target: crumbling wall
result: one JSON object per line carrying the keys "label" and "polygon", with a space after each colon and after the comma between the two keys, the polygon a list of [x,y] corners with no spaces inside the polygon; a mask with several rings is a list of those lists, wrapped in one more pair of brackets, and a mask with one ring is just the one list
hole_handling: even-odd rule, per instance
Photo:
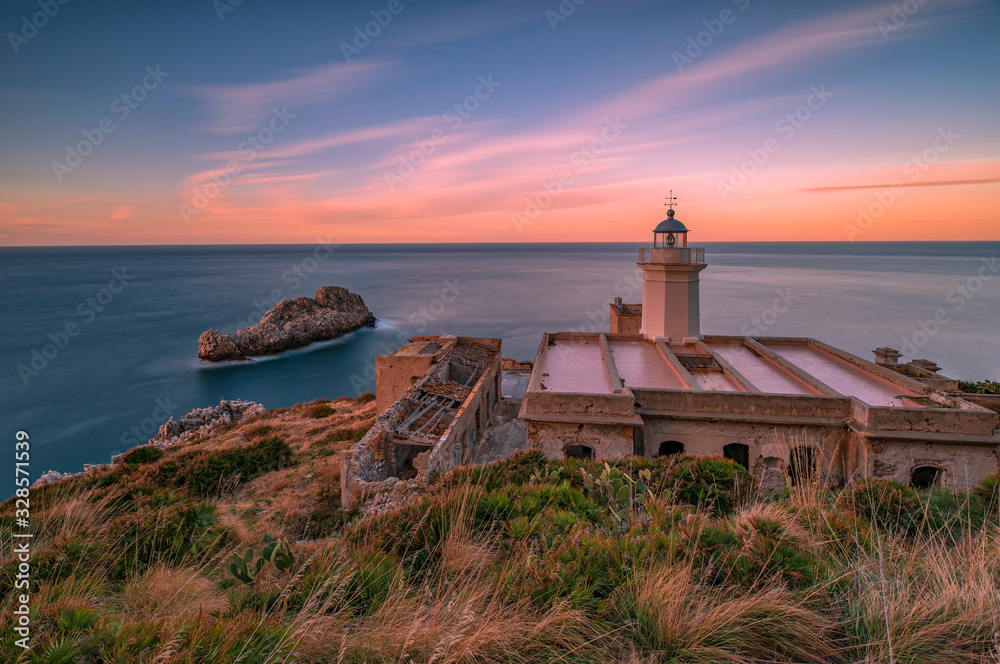
{"label": "crumbling wall", "polygon": [[[396,354],[381,357],[383,371],[378,373],[378,380],[388,381],[385,390],[378,384],[379,395],[392,394],[406,383],[404,393],[381,412],[372,428],[360,442],[341,454],[341,484],[342,506],[346,509],[356,508],[370,498],[400,486],[398,475],[404,474],[405,484],[424,484],[437,473],[460,466],[468,445],[475,445],[483,438],[488,420],[498,399],[500,363],[500,340],[457,337],[415,337]],[[417,397],[438,394],[463,402],[444,431],[434,440],[435,433],[417,435],[408,429],[400,429],[417,404]],[[461,383],[449,383],[453,378],[468,382],[479,374],[471,388]],[[410,375],[421,363],[428,368],[415,378]],[[417,475],[410,481],[409,472]]]}
{"label": "crumbling wall", "polygon": [[557,460],[565,459],[567,446],[585,446],[593,450],[593,458],[619,458],[633,454],[633,443],[634,427],[630,425],[557,423],[529,421],[527,425],[527,444],[529,450],[540,450],[548,459]]}
{"label": "crumbling wall", "polygon": [[988,409],[1000,415],[1000,395],[984,394],[963,394],[960,395],[962,399],[966,401]]}
{"label": "crumbling wall", "polygon": [[501,368],[501,361],[498,354],[490,363],[482,367],[482,374],[473,389],[456,414],[452,424],[442,437],[441,443],[434,447],[428,457],[426,469],[426,474],[446,472],[460,465],[470,449],[479,445],[484,438],[489,420],[498,401],[498,378]]}
{"label": "crumbling wall", "polygon": [[502,358],[501,363],[501,370],[505,372],[525,372],[530,373],[533,368],[533,362],[529,361],[519,361],[509,358]]}
{"label": "crumbling wall", "polygon": [[435,360],[432,355],[418,356],[399,356],[387,355],[385,356],[376,356],[376,400],[377,410],[381,413],[402,397],[422,375],[426,373]]}
{"label": "crumbling wall", "polygon": [[910,484],[912,470],[918,467],[929,466],[945,471],[939,481],[939,485],[950,490],[967,491],[991,474],[1000,472],[1000,445],[967,445],[952,443],[930,443],[923,441],[904,441],[873,438],[865,441],[868,449],[865,470],[865,476],[895,480],[903,484]]}

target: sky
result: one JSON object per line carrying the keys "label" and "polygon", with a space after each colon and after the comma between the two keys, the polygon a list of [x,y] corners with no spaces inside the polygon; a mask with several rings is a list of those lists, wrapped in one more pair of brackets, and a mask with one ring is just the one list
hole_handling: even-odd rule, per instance
{"label": "sky", "polygon": [[167,3],[65,0],[7,0],[0,11],[5,44],[0,44],[0,245],[231,244],[254,243],[646,241],[665,213],[664,199],[672,189],[692,241],[773,241],[1000,240],[1000,3],[995,0],[933,0],[826,2],[587,0],[490,1],[380,0],[335,3],[300,0],[177,0]]}

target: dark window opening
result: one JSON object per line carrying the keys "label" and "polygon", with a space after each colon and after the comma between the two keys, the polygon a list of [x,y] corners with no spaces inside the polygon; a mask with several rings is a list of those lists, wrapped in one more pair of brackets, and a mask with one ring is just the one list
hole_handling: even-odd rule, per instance
{"label": "dark window opening", "polygon": [[802,445],[791,450],[788,474],[791,479],[791,484],[794,486],[811,481],[815,473],[816,467],[815,448]]}
{"label": "dark window opening", "polygon": [[568,445],[565,449],[565,454],[567,458],[590,459],[594,459],[594,452],[591,447],[583,445]]}
{"label": "dark window opening", "polygon": [[665,441],[660,444],[658,449],[657,456],[667,456],[684,453],[684,444],[678,441]]}
{"label": "dark window opening", "polygon": [[930,466],[920,466],[913,469],[911,473],[910,483],[913,488],[920,489],[929,489],[938,486],[942,473],[941,469]]}
{"label": "dark window opening", "polygon": [[398,445],[396,449],[396,470],[395,477],[404,480],[410,480],[417,477],[418,472],[414,465],[415,458],[427,449],[422,447],[407,445]]}
{"label": "dark window opening", "polygon": [[723,457],[730,459],[749,470],[749,448],[746,444],[733,443],[723,446]]}

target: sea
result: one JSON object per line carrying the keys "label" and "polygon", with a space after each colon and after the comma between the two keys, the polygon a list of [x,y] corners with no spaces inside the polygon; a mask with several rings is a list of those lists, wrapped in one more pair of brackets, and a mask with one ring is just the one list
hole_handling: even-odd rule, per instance
{"label": "sea", "polygon": [[[609,301],[641,302],[641,273],[635,265],[640,243],[552,244],[287,245],[0,248],[1,452],[9,457],[0,478],[1,495],[13,494],[15,432],[29,432],[31,480],[49,469],[74,473],[146,441],[165,420],[226,399],[253,400],[271,408],[374,390],[374,359],[419,334],[450,334],[502,338],[504,357],[533,360],[544,331],[607,331]],[[1000,242],[880,243],[705,243],[708,266],[701,274],[702,333],[813,337],[868,359],[879,345],[903,350],[906,359],[925,358],[938,363],[946,375],[965,380],[1000,379]],[[210,328],[231,332],[254,323],[278,300],[313,294],[324,285],[338,285],[360,294],[378,319],[377,326],[281,355],[246,362],[209,365],[197,359],[199,334]]]}

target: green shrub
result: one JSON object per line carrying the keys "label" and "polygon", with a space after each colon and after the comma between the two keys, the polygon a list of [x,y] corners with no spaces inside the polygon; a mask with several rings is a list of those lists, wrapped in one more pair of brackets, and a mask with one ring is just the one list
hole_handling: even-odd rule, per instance
{"label": "green shrub", "polygon": [[987,394],[1000,395],[1000,381],[981,380],[983,381],[971,382],[959,381],[959,388],[962,392],[974,394]]}
{"label": "green shrub", "polygon": [[247,431],[247,435],[251,438],[263,438],[269,435],[274,429],[272,425],[266,424],[262,424],[252,428]]}
{"label": "green shrub", "polygon": [[1000,507],[1000,474],[994,474],[987,477],[974,487],[971,492],[974,497],[982,506],[987,515],[991,518],[997,518]]}
{"label": "green shrub", "polygon": [[355,567],[349,581],[345,595],[346,601],[362,615],[369,615],[377,610],[385,601],[394,587],[400,571],[399,560],[395,555],[377,551],[375,552],[360,552],[355,555]]}
{"label": "green shrub", "polygon": [[280,437],[273,437],[245,447],[192,453],[178,460],[178,469],[173,481],[175,485],[189,487],[196,495],[205,496],[216,495],[265,474],[293,464],[294,456],[288,444]]}
{"label": "green shrub", "polygon": [[953,542],[970,529],[977,530],[985,523],[985,507],[976,494],[957,494],[938,488],[923,491],[919,491],[892,480],[878,479],[866,479],[845,490],[843,498],[848,500],[856,515],[866,518],[873,526],[908,537],[936,535]]}
{"label": "green shrub", "polygon": [[137,465],[150,463],[160,460],[164,455],[163,450],[152,445],[145,445],[131,449],[120,459],[120,463],[126,465]]}
{"label": "green shrub", "polygon": [[684,456],[670,457],[675,461],[667,470],[667,488],[674,500],[682,504],[707,507],[713,515],[720,516],[731,514],[734,509],[742,503],[749,494],[752,487],[752,480],[748,471],[738,464],[728,459],[714,456]]}
{"label": "green shrub", "polygon": [[316,404],[309,409],[307,413],[309,417],[316,419],[326,418],[332,415],[336,414],[336,410],[326,403],[321,404]]}

